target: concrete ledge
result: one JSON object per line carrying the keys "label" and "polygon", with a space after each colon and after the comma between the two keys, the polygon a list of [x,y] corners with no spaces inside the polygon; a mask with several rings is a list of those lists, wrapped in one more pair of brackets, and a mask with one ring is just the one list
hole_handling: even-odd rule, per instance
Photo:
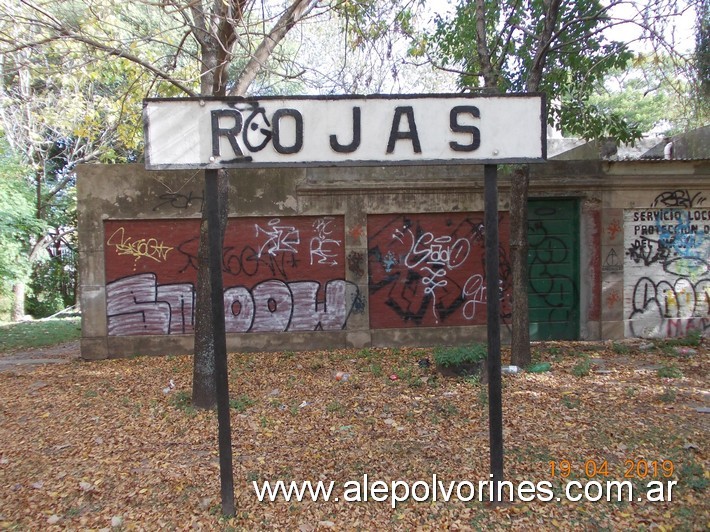
{"label": "concrete ledge", "polygon": [[316,331],[310,332],[266,333],[227,334],[227,352],[261,352],[290,351],[306,351],[337,348],[342,348],[347,345],[346,338],[348,333],[344,331]]}
{"label": "concrete ledge", "polygon": [[194,352],[193,344],[194,340],[193,335],[147,336],[125,336],[121,337],[113,336],[109,336],[107,340],[108,354],[108,358],[125,358],[133,356],[148,355],[168,355],[191,354]]}
{"label": "concrete ledge", "polygon": [[[487,326],[462,327],[449,327],[397,329],[382,329],[372,330],[372,346],[379,347],[388,347],[392,346],[405,347],[421,347],[455,345],[478,342],[485,343],[487,335]],[[501,330],[502,337],[507,336],[507,331]]]}
{"label": "concrete ledge", "polygon": [[97,338],[82,337],[80,343],[80,355],[82,359],[89,360],[100,360],[109,358],[108,353],[107,337],[95,337]]}

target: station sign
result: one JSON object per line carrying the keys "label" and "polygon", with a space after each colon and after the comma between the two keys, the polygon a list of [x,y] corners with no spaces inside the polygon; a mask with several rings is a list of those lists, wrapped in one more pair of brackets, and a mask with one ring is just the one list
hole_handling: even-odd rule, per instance
{"label": "station sign", "polygon": [[438,164],[491,164],[543,162],[546,158],[546,128],[544,95],[526,94],[480,96],[467,94],[366,96],[145,99],[144,114],[146,168],[151,169],[212,169],[237,167]]}

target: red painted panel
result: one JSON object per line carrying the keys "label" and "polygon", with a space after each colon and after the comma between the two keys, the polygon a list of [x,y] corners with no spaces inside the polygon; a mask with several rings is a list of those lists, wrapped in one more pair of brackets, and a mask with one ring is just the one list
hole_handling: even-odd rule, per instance
{"label": "red painted panel", "polygon": [[[484,214],[479,213],[446,213],[374,215],[368,217],[369,310],[371,328],[387,328],[478,325],[486,323],[485,239]],[[511,283],[508,255],[509,221],[507,213],[500,213],[499,218],[501,296],[501,312],[504,318],[510,316],[510,301]]]}
{"label": "red painted panel", "polygon": [[[227,332],[334,330],[343,328],[353,307],[363,311],[356,286],[344,280],[344,217],[307,216],[284,218],[235,218],[229,220],[224,242],[223,259]],[[110,335],[152,334],[183,334],[192,333],[200,220],[141,220],[104,222],[107,305]]]}
{"label": "red painted panel", "polygon": [[[597,321],[601,320],[601,278],[602,262],[600,254],[602,238],[601,219],[601,210],[598,205],[587,205],[586,202],[583,206],[583,218],[587,220],[589,225],[589,230],[591,238],[588,238],[587,252],[589,257],[588,266],[586,270],[591,288],[590,293],[590,299],[588,309],[588,319],[591,321]],[[612,225],[609,232],[618,231]]]}
{"label": "red painted panel", "polygon": [[[327,280],[333,277],[333,267],[338,266],[336,272],[340,278],[344,275],[344,217],[308,217],[282,218],[231,218],[225,233],[223,259],[225,288],[235,284],[251,286],[268,279],[293,280]],[[110,282],[119,278],[138,273],[155,273],[160,284],[179,282],[196,282],[199,220],[149,220],[105,221],[106,282]]]}

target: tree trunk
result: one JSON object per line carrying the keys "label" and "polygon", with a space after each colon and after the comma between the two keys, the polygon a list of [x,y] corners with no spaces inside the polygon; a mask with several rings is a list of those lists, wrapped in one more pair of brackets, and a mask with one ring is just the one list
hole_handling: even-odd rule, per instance
{"label": "tree trunk", "polygon": [[511,349],[511,364],[521,367],[527,367],[531,362],[528,305],[528,276],[527,257],[528,251],[527,228],[527,207],[529,176],[529,165],[514,171],[512,177],[510,197],[510,254],[513,285],[512,292],[512,326]]}
{"label": "tree trunk", "polygon": [[24,282],[19,281],[12,285],[13,299],[11,315],[11,320],[14,322],[18,322],[23,320],[25,316],[25,290],[26,286]]}
{"label": "tree trunk", "polygon": [[[194,407],[210,409],[216,407],[216,382],[214,354],[214,334],[211,307],[207,228],[206,215],[203,211],[198,254],[198,273],[195,308],[195,340],[193,368],[193,403]],[[213,20],[206,15],[201,2],[190,2],[190,9],[193,19],[192,31],[201,48],[201,96],[225,97],[227,86],[227,69],[231,60],[231,50],[237,38],[234,27],[238,20],[226,21],[230,17],[240,18],[245,2],[239,2],[238,14],[228,12],[232,3],[214,3],[224,10],[216,18],[223,22],[215,26],[210,25]],[[244,68],[229,95],[244,96],[248,87],[273,51],[290,29],[316,6],[317,2],[309,0],[293,0],[275,24]],[[223,239],[226,230],[228,207],[228,180],[226,171],[220,169],[218,180],[220,231]]]}
{"label": "tree trunk", "polygon": [[[208,226],[206,218],[206,211],[203,211],[200,229],[200,236],[198,252],[198,269],[196,293],[195,318],[195,345],[193,363],[193,406],[197,408],[210,409],[215,408],[217,399],[216,390],[214,350],[214,333],[211,308],[211,289],[209,265],[209,255]],[[220,231],[222,240],[225,234],[228,216],[228,178],[226,170],[220,170],[218,183]]]}

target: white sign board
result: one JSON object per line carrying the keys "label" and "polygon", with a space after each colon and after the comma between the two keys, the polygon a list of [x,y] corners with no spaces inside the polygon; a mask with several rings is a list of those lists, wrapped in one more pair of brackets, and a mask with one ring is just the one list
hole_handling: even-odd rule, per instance
{"label": "white sign board", "polygon": [[545,161],[546,155],[546,129],[544,96],[538,94],[491,96],[449,95],[298,97],[230,98],[148,99],[144,101],[144,113],[146,168],[151,169],[216,168],[268,166],[303,166],[418,164],[489,164]]}

